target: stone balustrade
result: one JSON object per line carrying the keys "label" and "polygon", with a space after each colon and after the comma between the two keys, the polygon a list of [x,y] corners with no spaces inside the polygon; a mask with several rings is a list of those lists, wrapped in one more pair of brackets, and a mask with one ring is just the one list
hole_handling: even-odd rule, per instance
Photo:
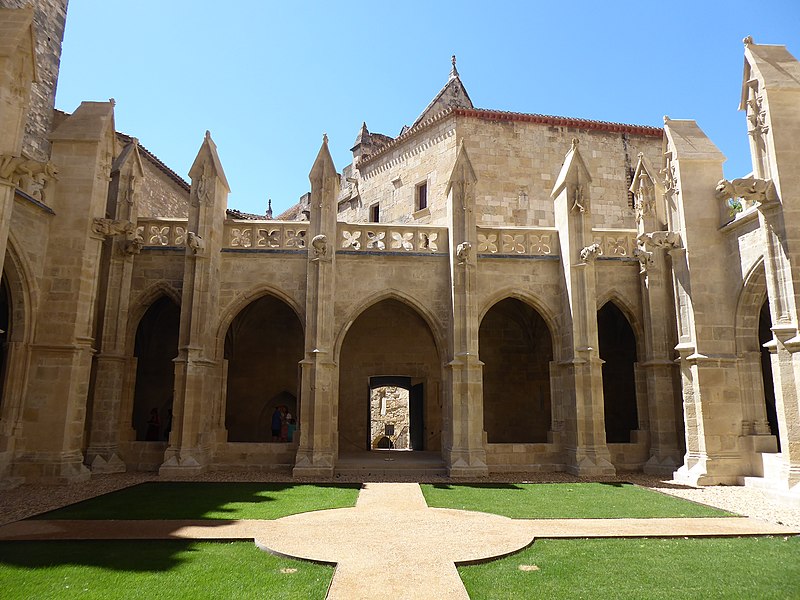
{"label": "stone balustrade", "polygon": [[188,224],[187,219],[158,218],[154,218],[138,219],[136,233],[141,240],[144,247],[170,247],[185,246]]}
{"label": "stone balustrade", "polygon": [[637,247],[636,239],[637,233],[635,229],[593,229],[593,242],[600,246],[599,258],[635,258],[634,251]]}
{"label": "stone balustrade", "polygon": [[229,220],[225,224],[223,243],[223,248],[248,249],[303,250],[307,247],[307,241],[308,222],[254,221],[239,221]]}
{"label": "stone balustrade", "polygon": [[558,231],[554,228],[490,228],[478,227],[478,255],[516,255],[539,256],[559,256]]}
{"label": "stone balustrade", "polygon": [[367,223],[363,224],[340,223],[338,225],[336,251],[364,252],[375,251],[397,253],[412,253],[448,254],[448,229],[444,227],[418,226],[412,225]]}

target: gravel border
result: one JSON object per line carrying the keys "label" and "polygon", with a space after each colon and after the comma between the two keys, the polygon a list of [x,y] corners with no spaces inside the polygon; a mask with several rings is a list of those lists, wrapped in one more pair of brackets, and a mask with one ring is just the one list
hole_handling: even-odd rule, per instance
{"label": "gravel border", "polygon": [[524,473],[494,474],[486,478],[468,481],[441,476],[427,477],[390,478],[343,476],[326,479],[292,478],[288,473],[271,473],[247,471],[214,471],[187,478],[165,478],[153,473],[134,472],[91,476],[90,481],[59,486],[35,484],[26,484],[0,492],[0,525],[20,520],[107,493],[149,481],[264,482],[295,483],[359,483],[369,481],[385,481],[452,484],[475,483],[511,483],[586,482],[590,481],[613,482],[629,482],[667,494],[777,524],[800,528],[800,504],[790,504],[770,496],[762,490],[738,486],[711,486],[698,488],[677,483],[669,479],[637,473],[622,473],[613,478],[581,478],[565,473]]}

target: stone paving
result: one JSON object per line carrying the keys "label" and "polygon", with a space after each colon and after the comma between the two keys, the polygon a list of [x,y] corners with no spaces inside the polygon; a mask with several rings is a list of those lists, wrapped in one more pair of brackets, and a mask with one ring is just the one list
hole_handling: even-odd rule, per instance
{"label": "stone paving", "polygon": [[355,507],[303,513],[271,521],[255,520],[62,521],[34,520],[20,521],[0,527],[0,540],[109,539],[253,539],[262,550],[290,557],[336,564],[336,570],[327,598],[331,600],[375,599],[389,589],[406,591],[402,597],[409,600],[469,599],[455,565],[498,558],[526,547],[537,538],[638,537],[678,537],[798,534],[800,528],[792,528],[744,517],[632,519],[515,519],[484,513],[428,507],[417,483],[368,483],[363,486]]}

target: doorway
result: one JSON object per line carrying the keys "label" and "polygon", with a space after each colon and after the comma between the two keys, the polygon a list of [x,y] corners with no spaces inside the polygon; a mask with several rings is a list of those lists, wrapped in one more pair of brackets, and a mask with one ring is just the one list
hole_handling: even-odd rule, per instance
{"label": "doorway", "polygon": [[413,384],[411,377],[395,376],[379,376],[369,378],[369,409],[367,430],[370,434],[367,443],[367,450],[424,450],[424,389],[422,383]]}

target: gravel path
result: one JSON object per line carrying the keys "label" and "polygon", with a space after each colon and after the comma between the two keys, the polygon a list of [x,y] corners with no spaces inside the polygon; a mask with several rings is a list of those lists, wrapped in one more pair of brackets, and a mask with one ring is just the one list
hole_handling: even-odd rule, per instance
{"label": "gravel path", "polygon": [[[689,500],[713,506],[742,515],[749,516],[773,523],[800,528],[800,504],[788,505],[769,497],[760,490],[735,486],[719,486],[695,488],[678,484],[666,479],[641,474],[627,473],[615,478],[602,481],[627,481]],[[0,491],[0,525],[22,519],[143,482],[168,480],[153,473],[122,473],[95,476],[88,482],[57,486],[26,484],[13,489]],[[208,473],[192,478],[193,481],[249,481],[306,483],[312,480],[292,478],[287,474],[227,471]],[[600,481],[579,478],[563,473],[496,474],[480,481],[499,483]],[[405,480],[435,483],[466,483],[461,480],[452,480],[446,477],[436,477],[427,479],[411,478]],[[364,478],[348,477],[336,477],[335,482],[361,482]],[[375,477],[369,481],[379,481]],[[403,479],[393,478],[393,482]]]}

